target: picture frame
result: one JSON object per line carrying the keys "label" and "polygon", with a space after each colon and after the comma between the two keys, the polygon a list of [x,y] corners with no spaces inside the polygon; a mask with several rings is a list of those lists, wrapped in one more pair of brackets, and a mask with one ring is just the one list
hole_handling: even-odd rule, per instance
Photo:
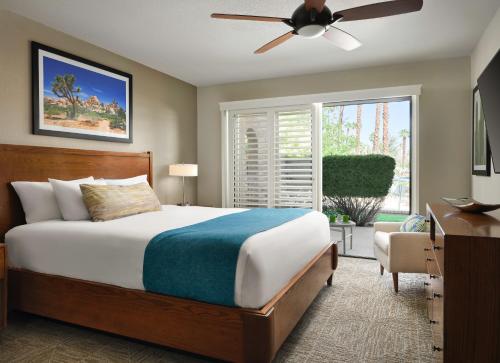
{"label": "picture frame", "polygon": [[488,136],[482,106],[479,89],[477,86],[473,90],[473,103],[472,126],[472,175],[481,176],[491,176],[491,152],[488,140]]}
{"label": "picture frame", "polygon": [[36,42],[31,42],[32,70],[32,134],[62,137],[116,142],[127,143],[133,143],[132,87],[133,75],[98,63]]}

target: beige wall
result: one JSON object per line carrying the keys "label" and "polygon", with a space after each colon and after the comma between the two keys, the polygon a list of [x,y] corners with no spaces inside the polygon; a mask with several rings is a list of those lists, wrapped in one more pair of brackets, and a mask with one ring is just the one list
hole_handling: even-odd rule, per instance
{"label": "beige wall", "polygon": [[[167,164],[179,162],[196,162],[196,87],[100,48],[17,15],[4,11],[0,11],[0,143],[21,144],[89,149],[138,152],[147,150],[153,152],[155,185],[156,192],[163,203],[175,203],[181,200],[180,178],[168,177]],[[126,144],[32,135],[31,130],[31,65],[30,40],[39,42],[132,74],[133,78],[133,144]],[[196,197],[196,181],[194,177],[187,182],[187,194],[193,202]]]}
{"label": "beige wall", "polygon": [[420,160],[418,185],[420,210],[425,211],[425,202],[437,200],[442,196],[457,196],[468,195],[470,188],[470,121],[470,63],[468,57],[419,63],[379,67],[255,81],[244,82],[198,88],[198,162],[200,166],[200,175],[198,179],[198,202],[203,205],[221,206],[221,139],[219,102],[249,99],[386,87],[416,84],[423,84],[420,100],[420,115],[419,132],[420,136],[419,155]]}
{"label": "beige wall", "polygon": [[[471,56],[471,88],[477,85],[477,79],[493,57],[500,48],[500,9],[499,9],[480,39],[476,47]],[[495,174],[493,168],[491,177],[479,176],[472,176],[472,197],[480,201],[487,203],[500,203],[500,174]],[[496,211],[494,214],[500,218],[500,211]]]}

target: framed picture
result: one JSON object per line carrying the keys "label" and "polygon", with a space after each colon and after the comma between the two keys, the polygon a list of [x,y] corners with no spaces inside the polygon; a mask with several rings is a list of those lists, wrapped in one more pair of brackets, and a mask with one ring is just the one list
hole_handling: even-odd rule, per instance
{"label": "framed picture", "polygon": [[132,75],[35,42],[31,42],[32,56],[32,78],[33,134],[128,143],[132,143]]}
{"label": "framed picture", "polygon": [[477,86],[473,89],[473,117],[472,140],[472,175],[490,176],[491,170],[491,153],[488,140],[486,127],[479,90]]}

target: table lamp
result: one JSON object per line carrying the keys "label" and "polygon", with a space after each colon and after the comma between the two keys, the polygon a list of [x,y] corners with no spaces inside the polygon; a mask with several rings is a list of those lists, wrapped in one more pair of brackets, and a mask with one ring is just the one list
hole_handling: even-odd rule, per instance
{"label": "table lamp", "polygon": [[198,176],[198,164],[170,164],[169,167],[169,174],[172,176],[182,176],[182,188],[183,192],[182,201],[182,205],[184,206],[186,205],[185,198],[185,177],[194,177]]}

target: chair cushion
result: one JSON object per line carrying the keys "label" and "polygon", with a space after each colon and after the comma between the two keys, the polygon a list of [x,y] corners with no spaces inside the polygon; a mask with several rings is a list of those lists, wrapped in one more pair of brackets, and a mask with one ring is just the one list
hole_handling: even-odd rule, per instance
{"label": "chair cushion", "polygon": [[380,231],[376,231],[374,235],[374,242],[377,247],[381,249],[384,253],[388,254],[389,242],[389,238],[390,234],[385,232]]}
{"label": "chair cushion", "polygon": [[400,230],[402,232],[424,232],[426,228],[426,224],[425,217],[421,215],[415,214],[413,214],[408,217],[405,220],[401,225]]}

